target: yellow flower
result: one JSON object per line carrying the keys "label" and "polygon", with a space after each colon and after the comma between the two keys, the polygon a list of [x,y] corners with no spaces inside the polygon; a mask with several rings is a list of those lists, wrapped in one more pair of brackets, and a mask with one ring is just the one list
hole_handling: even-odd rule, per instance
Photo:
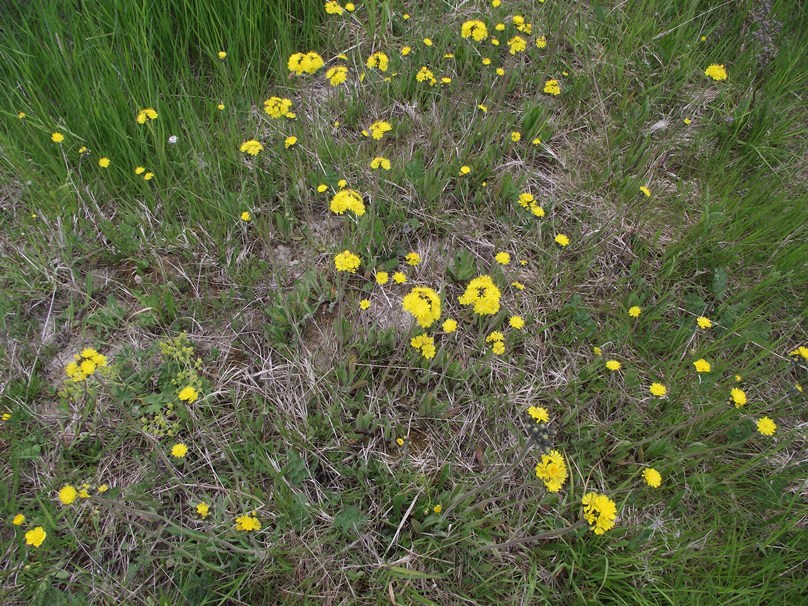
{"label": "yellow flower", "polygon": [[154,173],[152,172],[146,172],[143,176],[143,177],[145,181],[149,181],[154,177]]}
{"label": "yellow flower", "polygon": [[73,503],[76,499],[78,495],[77,491],[71,484],[66,484],[60,489],[58,493],[58,497],[60,501],[63,505],[69,505]]}
{"label": "yellow flower", "polygon": [[420,255],[416,252],[410,252],[405,256],[405,260],[408,265],[412,266],[416,266],[420,264],[421,260]]}
{"label": "yellow flower", "polygon": [[602,356],[602,349],[598,346],[594,346],[593,348],[593,352],[595,356]]}
{"label": "yellow flower", "polygon": [[433,507],[433,512],[436,514],[440,514],[442,511],[442,506],[439,504],[438,504]]}
{"label": "yellow flower", "polygon": [[470,20],[464,22],[461,27],[461,37],[465,39],[470,38],[478,42],[483,41],[488,35],[488,31],[484,22],[477,20]]}
{"label": "yellow flower", "polygon": [[543,481],[548,491],[552,493],[559,492],[568,477],[568,473],[563,455],[558,450],[552,450],[547,454],[543,454],[540,463],[537,464],[535,470],[536,476]]}
{"label": "yellow flower", "polygon": [[708,318],[703,316],[697,317],[697,323],[700,328],[704,330],[710,329],[713,325],[712,321]]}
{"label": "yellow flower", "polygon": [[225,109],[225,105],[223,103],[219,103],[217,106],[218,110],[223,110]]}
{"label": "yellow flower", "polygon": [[98,494],[102,494],[108,491],[110,489],[109,488],[108,484],[102,484],[98,486],[97,491]]}
{"label": "yellow flower", "polygon": [[512,133],[511,131],[510,137],[512,142],[517,142],[521,140],[521,133],[517,131],[513,131]]}
{"label": "yellow flower", "polygon": [[361,194],[351,189],[342,189],[333,196],[330,205],[330,210],[336,214],[341,215],[347,211],[351,211],[357,216],[363,216],[365,213],[365,206],[363,202]]}
{"label": "yellow flower", "polygon": [[390,170],[391,166],[391,163],[389,159],[383,157],[377,156],[370,163],[370,168],[374,170],[381,168],[384,170]]}
{"label": "yellow flower", "polygon": [[186,386],[179,392],[178,397],[181,400],[186,402],[191,403],[195,402],[198,398],[198,393],[196,389],[192,386]]}
{"label": "yellow flower", "polygon": [[15,515],[13,519],[12,520],[12,524],[16,526],[20,526],[24,523],[26,518],[24,514],[20,513],[16,515]]}
{"label": "yellow flower", "polygon": [[532,145],[537,145],[541,144],[541,139],[537,137],[538,138],[535,138],[531,141]]}
{"label": "yellow flower", "polygon": [[569,237],[564,234],[559,233],[555,236],[555,240],[554,240],[559,246],[564,247],[568,246],[570,242],[570,241]]}
{"label": "yellow flower", "polygon": [[[492,62],[491,58],[485,57],[482,60],[482,64],[486,66],[490,65]],[[482,110],[485,111],[487,110]]]}
{"label": "yellow flower", "polygon": [[274,119],[285,117],[289,118],[295,115],[291,112],[292,106],[292,101],[288,98],[282,98],[275,96],[273,96],[264,101],[264,112]]}
{"label": "yellow flower", "polygon": [[196,511],[199,516],[204,520],[209,514],[210,509],[208,504],[204,502],[201,502],[196,505]]}
{"label": "yellow flower", "polygon": [[441,304],[439,296],[433,289],[425,287],[415,287],[406,295],[402,298],[402,305],[403,309],[411,314],[422,328],[428,328],[439,319],[441,312]]}
{"label": "yellow flower", "polygon": [[614,527],[617,514],[616,504],[605,495],[592,492],[586,494],[582,500],[584,513],[584,517],[589,524],[594,533],[599,535],[604,533]]}
{"label": "yellow flower", "polygon": [[419,82],[428,82],[431,86],[435,86],[437,82],[433,72],[425,66],[422,66],[416,76],[416,80]]}
{"label": "yellow flower", "polygon": [[466,175],[470,174],[472,168],[467,165],[463,165],[462,167],[461,165],[460,172],[459,170],[460,175]]}
{"label": "yellow flower", "polygon": [[768,417],[763,417],[756,422],[757,430],[759,433],[765,436],[769,436],[774,435],[777,427],[774,421]]}
{"label": "yellow flower", "polygon": [[359,301],[359,308],[362,310],[366,310],[370,307],[371,303],[369,299],[365,298]]}
{"label": "yellow flower", "polygon": [[171,451],[171,456],[179,459],[183,458],[187,455],[188,451],[188,447],[183,443],[177,443],[172,446]]}
{"label": "yellow flower", "polygon": [[433,337],[431,337],[425,334],[421,334],[411,339],[410,344],[415,349],[420,351],[424,358],[429,359],[435,358],[436,350]]}
{"label": "yellow flower", "polygon": [[622,365],[621,364],[618,360],[611,359],[606,362],[606,368],[612,371],[616,371],[620,370]]}
{"label": "yellow flower", "polygon": [[457,330],[458,324],[456,320],[449,318],[443,322],[442,326],[442,330],[446,333],[452,333]]}
{"label": "yellow flower", "polygon": [[396,444],[401,447],[402,446],[405,444],[405,440],[402,438],[400,437],[396,439]]}
{"label": "yellow flower", "polygon": [[247,153],[253,156],[256,156],[264,149],[262,144],[254,139],[246,141],[241,145],[240,150],[243,153]]}
{"label": "yellow flower", "polygon": [[157,112],[152,108],[146,108],[139,111],[136,120],[140,124],[144,124],[150,120],[156,120],[158,116]]}
{"label": "yellow flower", "polygon": [[653,382],[649,388],[651,394],[657,397],[664,397],[667,393],[667,388],[662,384],[657,382]]}
{"label": "yellow flower", "polygon": [[521,330],[525,326],[525,322],[522,317],[518,315],[510,316],[509,322],[509,326],[517,330]]}
{"label": "yellow flower", "polygon": [[331,0],[326,2],[324,7],[327,14],[336,15],[340,15],[345,11],[336,0]]}
{"label": "yellow flower", "polygon": [[140,175],[144,173],[145,172],[145,168],[142,166],[137,166],[134,170],[135,174]]}
{"label": "yellow flower", "polygon": [[500,68],[496,68],[496,74],[501,77],[505,75],[505,71],[503,68],[499,67]]}
{"label": "yellow flower", "polygon": [[217,55],[220,60],[224,60],[226,58],[227,54],[226,52],[222,50],[223,51],[219,51]]}
{"label": "yellow flower", "polygon": [[409,46],[405,46],[401,48],[401,52],[400,50],[402,56],[406,56],[411,52],[412,48]]}
{"label": "yellow flower", "polygon": [[380,140],[386,132],[390,132],[392,129],[391,123],[384,121],[378,121],[371,124],[370,130],[372,138],[376,140]]}
{"label": "yellow flower", "polygon": [[356,273],[356,271],[359,267],[361,263],[361,259],[356,255],[348,250],[345,251],[336,255],[334,259],[334,264],[337,271],[342,271],[352,273]]}
{"label": "yellow flower", "polygon": [[689,125],[693,122],[692,121],[691,119],[686,117],[683,121],[685,125]]}
{"label": "yellow flower", "polygon": [[393,275],[393,281],[397,283],[398,284],[402,284],[406,282],[407,280],[406,275],[401,272],[395,272]]}
{"label": "yellow flower", "polygon": [[511,255],[507,252],[503,251],[495,254],[495,260],[498,264],[503,265],[509,265],[511,261]]}
{"label": "yellow flower", "polygon": [[509,39],[507,43],[509,47],[509,53],[513,55],[520,52],[524,52],[527,47],[527,41],[520,36],[517,35]]}
{"label": "yellow flower", "polygon": [[711,364],[706,360],[702,358],[702,359],[697,360],[693,363],[697,373],[709,373],[711,370]]}
{"label": "yellow flower", "polygon": [[64,140],[64,136],[62,133],[58,132],[54,132],[51,136],[51,140],[55,143],[60,143]]}
{"label": "yellow flower", "polygon": [[26,114],[23,112],[18,112],[17,116],[18,118],[18,119],[22,120],[26,118]]}
{"label": "yellow flower", "polygon": [[335,87],[347,81],[348,72],[348,68],[345,66],[336,66],[327,70],[325,75],[326,79],[328,79],[331,86]]}
{"label": "yellow flower", "polygon": [[257,531],[261,529],[261,524],[257,517],[247,515],[243,515],[236,518],[235,523],[235,527],[237,531],[246,532]]}
{"label": "yellow flower", "polygon": [[487,275],[483,275],[473,279],[469,283],[463,295],[459,296],[459,303],[463,305],[473,305],[474,313],[481,315],[493,315],[499,312],[501,292],[494,283],[491,277]]}
{"label": "yellow flower", "polygon": [[524,291],[525,287],[526,286],[522,283],[518,281],[514,281],[510,283],[513,287],[520,291]]}
{"label": "yellow flower", "polygon": [[427,46],[431,47],[433,45],[433,41],[429,38],[424,38],[423,41],[423,43]]}
{"label": "yellow flower", "polygon": [[389,58],[385,53],[381,52],[375,52],[369,56],[366,62],[366,67],[370,69],[377,68],[382,72],[386,72],[388,70]]}
{"label": "yellow flower", "polygon": [[651,192],[649,188],[645,186],[640,186],[640,191],[645,195],[643,196],[649,197],[651,196]]}
{"label": "yellow flower", "polygon": [[408,20],[410,19],[410,15],[408,13],[404,13],[402,16],[403,21],[404,20]]}
{"label": "yellow flower", "polygon": [[662,480],[662,476],[656,469],[652,468],[647,468],[643,470],[642,476],[647,485],[655,489],[660,487]]}
{"label": "yellow flower", "polygon": [[710,64],[705,70],[705,75],[711,78],[716,81],[722,81],[727,80],[728,75],[726,70],[723,64]]}
{"label": "yellow flower", "polygon": [[545,93],[556,96],[560,95],[561,91],[559,82],[555,79],[550,79],[545,82],[545,85],[543,91]]}
{"label": "yellow flower", "polygon": [[534,406],[530,406],[527,411],[530,416],[534,420],[538,423],[545,423],[549,422],[549,413],[545,408],[541,407]]}
{"label": "yellow flower", "polygon": [[26,532],[25,535],[26,544],[37,548],[43,543],[47,536],[46,531],[40,526],[39,526]]}
{"label": "yellow flower", "polygon": [[799,346],[798,348],[788,353],[791,356],[797,357],[801,357],[805,360],[808,360],[808,347],[804,346]]}
{"label": "yellow flower", "polygon": [[347,2],[345,6],[345,10],[349,12],[353,12],[355,10],[355,6],[354,3],[351,2]]}
{"label": "yellow flower", "polygon": [[386,284],[389,279],[389,273],[382,271],[378,271],[375,275],[375,280],[377,284],[382,285]]}
{"label": "yellow flower", "polygon": [[740,408],[747,403],[747,397],[744,391],[738,388],[733,388],[731,391],[731,400],[734,404],[736,408]]}
{"label": "yellow flower", "polygon": [[642,312],[642,308],[638,306],[632,306],[628,311],[629,316],[635,318],[639,317]]}
{"label": "yellow flower", "polygon": [[304,73],[313,74],[323,66],[324,62],[322,58],[318,53],[312,51],[305,54],[301,53],[295,53],[290,56],[287,65],[289,71],[297,75],[301,75]]}
{"label": "yellow flower", "polygon": [[242,221],[247,222],[251,221],[251,214],[247,211],[243,211],[240,216]]}
{"label": "yellow flower", "polygon": [[541,36],[537,38],[536,39],[535,43],[537,48],[544,49],[547,45],[547,41],[545,36]]}
{"label": "yellow flower", "polygon": [[286,149],[288,149],[297,143],[298,140],[296,136],[287,136],[284,143]]}

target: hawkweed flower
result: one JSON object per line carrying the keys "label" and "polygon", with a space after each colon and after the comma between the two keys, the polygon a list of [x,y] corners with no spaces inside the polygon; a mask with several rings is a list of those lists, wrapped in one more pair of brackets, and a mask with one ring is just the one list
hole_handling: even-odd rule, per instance
{"label": "hawkweed flower", "polygon": [[366,67],[370,69],[376,68],[385,73],[388,69],[389,59],[385,53],[381,52],[375,52],[369,56],[366,62]]}
{"label": "hawkweed flower", "polygon": [[430,86],[436,86],[437,82],[433,72],[427,66],[422,66],[416,75],[416,80],[419,82],[428,82]]}
{"label": "hawkweed flower", "polygon": [[157,120],[158,116],[157,112],[152,108],[146,108],[139,111],[136,117],[137,124],[144,124],[148,121]]}
{"label": "hawkweed flower", "polygon": [[768,417],[763,417],[756,422],[757,430],[759,433],[765,436],[773,436],[777,428],[777,427],[774,421]]}
{"label": "hawkweed flower", "polygon": [[541,36],[537,38],[536,39],[535,44],[537,48],[542,49],[546,47],[547,45],[547,41],[545,36]]}
{"label": "hawkweed flower", "polygon": [[650,393],[654,396],[659,397],[663,397],[667,394],[667,390],[666,386],[658,382],[653,382],[649,388]]}
{"label": "hawkweed flower", "polygon": [[246,514],[236,518],[235,523],[235,530],[242,532],[251,532],[260,530],[262,526],[258,518],[253,515]]}
{"label": "hawkweed flower", "polygon": [[335,15],[339,15],[343,14],[344,10],[337,1],[331,0],[326,2],[324,7],[327,14]]}
{"label": "hawkweed flower", "polygon": [[522,136],[520,132],[516,131],[512,131],[510,135],[510,138],[512,142],[518,142],[520,141]]}
{"label": "hawkweed flower", "polygon": [[347,2],[345,6],[345,10],[349,12],[354,12],[355,8],[355,4],[352,2]]}
{"label": "hawkweed flower", "polygon": [[365,298],[360,300],[358,305],[361,310],[366,310],[370,307],[371,303],[369,299]]}
{"label": "hawkweed flower", "polygon": [[188,447],[183,443],[177,443],[172,446],[171,451],[171,456],[178,459],[182,459],[187,455],[188,451]]}
{"label": "hawkweed flower", "polygon": [[518,315],[514,315],[509,318],[509,326],[515,330],[519,330],[523,329],[525,325],[525,321],[522,317]]}
{"label": "hawkweed flower", "polygon": [[797,358],[801,357],[804,360],[808,361],[808,347],[804,346],[799,346],[798,348],[788,353],[791,356]]}
{"label": "hawkweed flower", "polygon": [[407,56],[412,50],[413,49],[409,46],[405,46],[401,48],[400,52],[402,56]]}
{"label": "hawkweed flower", "polygon": [[498,264],[506,266],[511,263],[511,255],[507,252],[503,251],[495,254],[495,260]]}
{"label": "hawkweed flower", "polygon": [[517,35],[508,40],[509,52],[512,55],[525,51],[527,47],[527,41],[520,36]]}
{"label": "hawkweed flower", "polygon": [[330,205],[330,210],[336,214],[341,215],[347,211],[351,211],[357,216],[361,216],[365,214],[365,206],[363,202],[361,194],[351,189],[342,189],[333,196]]}
{"label": "hawkweed flower", "polygon": [[298,140],[296,136],[289,136],[285,138],[284,144],[286,149],[288,149],[296,144]]}
{"label": "hawkweed flower", "polygon": [[389,122],[385,121],[378,121],[371,124],[370,130],[373,139],[378,140],[382,139],[385,133],[392,131],[392,126]]}
{"label": "hawkweed flower", "polygon": [[254,139],[246,141],[241,145],[240,150],[242,153],[246,153],[253,156],[257,156],[264,148],[262,144]]}
{"label": "hawkweed flower", "polygon": [[145,167],[141,166],[137,166],[134,170],[135,174],[138,175],[142,175],[145,171],[146,170]]}
{"label": "hawkweed flower", "polygon": [[20,526],[25,522],[26,518],[24,514],[20,513],[17,513],[12,520],[12,524],[16,526]]}
{"label": "hawkweed flower", "polygon": [[646,197],[650,197],[651,195],[651,191],[648,187],[644,186],[640,186],[640,190],[642,194]]}
{"label": "hawkweed flower", "polygon": [[723,64],[710,64],[705,70],[704,74],[709,77],[716,81],[723,81],[727,80],[728,75],[726,70]]}
{"label": "hawkweed flower", "polygon": [[697,373],[709,373],[711,370],[711,364],[707,360],[703,359],[696,360],[693,364]]}
{"label": "hawkweed flower", "polygon": [[361,258],[348,250],[345,251],[336,255],[334,259],[334,264],[337,271],[356,273],[356,271],[359,267],[361,263]]}
{"label": "hawkweed flower", "polygon": [[461,38],[468,39],[470,38],[477,42],[483,41],[488,35],[488,31],[484,22],[477,20],[470,20],[464,22],[461,27]]}
{"label": "hawkweed flower", "polygon": [[110,165],[110,159],[107,157],[103,157],[99,158],[98,163],[99,167],[104,168],[108,168]]}
{"label": "hawkweed flower", "polygon": [[389,276],[388,272],[382,271],[377,271],[375,275],[375,280],[377,284],[381,285],[385,285],[389,280]]}
{"label": "hawkweed flower", "polygon": [[[192,386],[187,386],[179,391],[178,398],[182,401],[190,403],[195,402],[198,398],[198,391]],[[249,213],[245,213],[248,215],[247,219],[244,219],[242,214],[242,219],[249,221]]]}
{"label": "hawkweed flower", "polygon": [[730,400],[732,401],[736,408],[740,408],[747,403],[747,397],[744,391],[739,388],[732,388],[730,395]]}
{"label": "hawkweed flower", "polygon": [[423,40],[423,44],[429,47],[433,46],[433,42],[431,38],[424,38]]}
{"label": "hawkweed flower", "polygon": [[18,119],[23,120],[26,118],[26,114],[25,113],[20,111],[17,115]]}
{"label": "hawkweed flower", "polygon": [[225,109],[225,105],[224,104],[220,102],[217,106],[217,109],[220,110],[220,111]]}
{"label": "hawkweed flower", "polygon": [[442,326],[442,330],[446,333],[452,333],[457,330],[458,324],[456,320],[449,318],[443,322]]}
{"label": "hawkweed flower", "polygon": [[473,279],[469,282],[463,295],[459,296],[459,303],[465,306],[472,305],[474,312],[479,315],[494,315],[500,310],[500,304],[501,292],[494,283],[491,277],[487,275],[483,275]]}
{"label": "hawkweed flower", "polygon": [[555,79],[550,79],[545,82],[543,92],[555,96],[560,95],[561,91],[559,82]]}
{"label": "hawkweed flower", "polygon": [[486,338],[486,343],[491,344],[492,352],[496,355],[500,355],[504,354],[505,350],[505,344],[504,342],[505,338],[502,332],[498,331],[492,331]]}
{"label": "hawkweed flower", "polygon": [[406,283],[407,279],[405,274],[401,272],[395,272],[392,278],[395,283],[400,284]]}
{"label": "hawkweed flower", "polygon": [[440,318],[441,310],[441,304],[439,296],[433,289],[425,287],[415,287],[406,295],[402,298],[402,306],[404,310],[411,314],[422,328],[428,328]]}
{"label": "hawkweed flower", "polygon": [[642,312],[642,308],[638,306],[633,306],[629,308],[628,312],[629,316],[635,318],[639,317]]}
{"label": "hawkweed flower", "polygon": [[69,363],[65,368],[65,372],[68,378],[74,382],[80,382],[85,380],[96,372],[98,368],[107,367],[107,358],[98,352],[93,348],[84,348],[80,354],[74,354],[74,361]]}
{"label": "hawkweed flower", "polygon": [[395,440],[396,444],[400,447],[403,447],[405,443],[405,442],[404,438],[400,437],[399,437]]}
{"label": "hawkweed flower", "polygon": [[66,484],[59,490],[58,495],[58,499],[62,504],[67,506],[71,504],[76,500],[78,496],[78,492],[75,487],[69,484]]}
{"label": "hawkweed flower", "polygon": [[154,173],[152,172],[147,172],[143,175],[143,179],[146,181],[150,181],[154,176]]}
{"label": "hawkweed flower", "polygon": [[250,222],[252,218],[251,214],[247,211],[243,211],[240,216],[241,220],[245,222]]}
{"label": "hawkweed flower", "polygon": [[316,73],[324,64],[322,57],[316,52],[311,51],[305,54],[300,52],[292,54],[288,59],[287,66],[289,71],[299,76],[305,73],[310,74]]}
{"label": "hawkweed flower", "polygon": [[697,319],[697,323],[700,329],[706,330],[710,329],[713,325],[712,321],[708,318],[704,316],[699,316]]}
{"label": "hawkweed flower", "polygon": [[548,491],[552,493],[558,492],[566,481],[568,476],[568,472],[563,455],[558,450],[552,450],[547,454],[543,454],[540,463],[537,464],[535,470],[536,476],[543,481]]}
{"label": "hawkweed flower", "polygon": [[63,134],[59,132],[53,132],[51,136],[51,140],[55,143],[59,143],[63,142],[64,138]]}
{"label": "hawkweed flower", "polygon": [[208,504],[204,502],[201,502],[196,505],[195,509],[197,514],[199,515],[201,519],[205,519],[209,514],[210,508]]}
{"label": "hawkweed flower", "polygon": [[607,495],[591,492],[584,496],[582,500],[584,516],[594,533],[599,535],[603,534],[614,527],[617,514],[616,504]]}
{"label": "hawkweed flower", "polygon": [[549,423],[549,414],[547,410],[543,407],[531,406],[526,410],[531,418],[538,423]]}
{"label": "hawkweed flower", "polygon": [[348,74],[348,68],[345,66],[336,66],[327,70],[325,76],[332,87],[335,87],[346,82]]}
{"label": "hawkweed flower", "polygon": [[554,242],[563,248],[569,245],[570,241],[569,237],[564,234],[560,233],[555,236]]}
{"label": "hawkweed flower", "polygon": [[405,260],[407,264],[414,267],[420,264],[421,260],[421,256],[416,252],[410,252],[405,256]]}
{"label": "hawkweed flower", "polygon": [[411,339],[410,344],[413,348],[420,351],[424,358],[429,359],[435,358],[436,350],[433,337],[429,336],[426,334],[421,334]]}
{"label": "hawkweed flower", "polygon": [[513,281],[512,283],[511,281],[511,286],[520,291],[524,291],[525,287],[524,283],[517,281]]}
{"label": "hawkweed flower", "polygon": [[662,477],[660,473],[654,468],[647,468],[642,471],[642,476],[647,485],[655,489],[660,487],[662,481]]}
{"label": "hawkweed flower", "polygon": [[36,548],[40,547],[45,540],[47,536],[47,534],[43,527],[38,526],[30,530],[25,533],[25,540],[27,545],[30,545]]}
{"label": "hawkweed flower", "polygon": [[471,173],[471,167],[467,165],[460,166],[459,173],[462,177]]}
{"label": "hawkweed flower", "polygon": [[505,71],[504,68],[500,67],[498,67],[497,69],[496,67],[495,73],[500,77],[505,75]]}
{"label": "hawkweed flower", "polygon": [[596,356],[602,356],[602,348],[598,346],[594,346],[593,349],[593,354]]}
{"label": "hawkweed flower", "polygon": [[605,364],[606,368],[611,371],[616,371],[620,370],[622,365],[621,364],[618,360],[610,359]]}
{"label": "hawkweed flower", "polygon": [[389,159],[383,157],[377,156],[370,162],[370,169],[376,170],[380,168],[387,171],[391,169],[391,163]]}
{"label": "hawkweed flower", "polygon": [[264,112],[269,115],[271,119],[277,119],[290,116],[292,108],[292,101],[288,98],[282,98],[275,96],[273,96],[264,101]]}

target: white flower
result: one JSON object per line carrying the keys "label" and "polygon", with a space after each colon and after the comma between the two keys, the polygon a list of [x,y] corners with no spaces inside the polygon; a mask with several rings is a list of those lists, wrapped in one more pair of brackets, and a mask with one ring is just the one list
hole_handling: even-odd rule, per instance
{"label": "white flower", "polygon": [[168,143],[172,145],[177,143],[178,139],[179,138],[175,135],[171,135],[168,140]]}

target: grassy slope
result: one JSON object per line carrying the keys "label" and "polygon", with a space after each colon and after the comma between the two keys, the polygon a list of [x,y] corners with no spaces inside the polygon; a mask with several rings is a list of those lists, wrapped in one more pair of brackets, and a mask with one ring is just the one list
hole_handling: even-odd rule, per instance
{"label": "grassy slope", "polygon": [[[174,3],[163,13],[135,3],[59,15],[60,2],[47,3],[0,45],[3,102],[0,156],[7,183],[1,218],[2,405],[14,415],[0,430],[9,475],[2,488],[3,520],[21,511],[50,534],[39,550],[24,547],[19,529],[3,527],[5,602],[67,601],[196,603],[391,603],[512,603],[721,604],[795,603],[805,592],[804,397],[792,393],[801,372],[786,353],[804,343],[806,265],[805,108],[798,95],[806,80],[807,26],[796,2],[775,2],[773,15],[784,22],[774,59],[761,68],[753,4],[639,2],[620,6],[505,1],[499,10],[483,2],[406,4],[364,2],[354,16],[325,17],[316,6],[286,28],[287,7],[211,13],[201,3]],[[332,254],[347,247],[361,254],[364,268],[403,268],[402,254],[416,249],[424,259],[409,281],[440,289],[447,312],[462,323],[457,334],[439,336],[435,363],[420,361],[407,346],[410,327],[398,310],[405,287],[373,287],[370,272],[344,283],[330,270]],[[160,359],[155,342],[187,330],[202,361],[203,402],[176,410],[179,436],[192,450],[181,466],[164,457],[174,439],[148,437],[133,417],[176,392],[172,382],[183,365]],[[484,354],[483,336],[508,318],[478,324],[455,303],[467,278],[486,271],[502,285],[522,280],[525,292],[503,287],[504,308],[529,320],[524,336],[509,330],[506,356]],[[548,406],[572,474],[560,495],[548,495],[534,475],[535,449],[522,460],[527,405]],[[482,15],[490,25],[523,13],[549,45],[516,57],[484,45],[494,64],[482,67],[477,46],[458,37],[461,21]],[[62,366],[72,353],[92,344],[115,359],[119,377],[75,405],[57,398]],[[285,57],[312,44],[329,60],[346,51],[351,74],[348,86],[333,90],[318,77],[286,80]],[[578,528],[547,541],[541,534],[576,523],[586,490],[602,490],[618,501],[619,525],[602,538]],[[328,196],[315,187],[344,177],[369,200],[369,213],[358,222],[326,215]],[[86,481],[113,485],[108,495],[62,509],[53,502],[60,485]],[[271,93],[294,98],[297,121],[269,121],[259,108]],[[370,69],[361,85],[356,76],[375,49],[391,54],[391,82]],[[523,190],[534,192],[548,212],[541,222],[523,215],[514,202]],[[265,528],[247,537],[231,530],[233,517],[253,508]],[[393,122],[393,135],[375,143],[359,133],[377,118]],[[741,412],[725,403],[737,373],[751,400]],[[504,468],[474,502],[434,515]],[[433,89],[414,80],[421,64],[453,82]],[[244,161],[237,146],[255,136],[267,147],[257,161]],[[642,465],[654,465],[666,479],[657,492],[641,485]],[[752,420],[766,414],[778,422],[776,438],[757,436]],[[730,80],[714,84],[702,75],[712,61],[727,64]],[[623,363],[622,373],[608,376],[592,345]],[[529,263],[501,269],[492,258],[501,249]],[[647,385],[660,379],[670,388],[667,400],[648,399]],[[556,99],[540,93],[547,77],[560,77],[563,94]],[[158,121],[139,127],[133,116],[148,105],[160,112]],[[701,356],[714,363],[711,375],[697,379],[690,363]],[[367,164],[377,154],[392,159],[389,173],[372,173]],[[707,334],[695,329],[694,317],[705,313],[719,325]],[[212,517],[200,522],[192,506],[201,499],[212,504]],[[148,185],[131,172],[138,164],[156,172]],[[551,244],[557,231],[573,239],[564,251]],[[60,149],[48,137],[56,128],[67,135]],[[635,303],[645,310],[636,322],[625,311]],[[292,133],[300,143],[286,151],[282,140]],[[244,209],[255,215],[250,225],[237,220]],[[365,295],[373,302],[367,313],[356,308]],[[113,161],[106,171],[95,163],[104,154]],[[405,59],[397,51],[406,43],[416,49]],[[467,178],[456,177],[463,163],[474,169]]]}

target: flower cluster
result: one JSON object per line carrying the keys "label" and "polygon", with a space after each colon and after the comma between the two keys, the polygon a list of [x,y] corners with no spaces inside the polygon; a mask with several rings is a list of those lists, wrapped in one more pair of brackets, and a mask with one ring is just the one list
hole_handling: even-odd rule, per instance
{"label": "flower cluster", "polygon": [[505,339],[504,334],[500,331],[492,331],[486,338],[486,343],[491,344],[492,352],[496,355],[500,355],[504,354],[505,350]]}
{"label": "flower cluster", "polygon": [[406,295],[402,298],[402,305],[403,309],[411,314],[422,328],[428,328],[440,318],[441,310],[441,304],[439,296],[433,289],[425,287],[415,287]]}
{"label": "flower cluster", "polygon": [[585,495],[582,500],[584,516],[594,533],[599,535],[603,534],[614,527],[617,514],[616,504],[607,495],[591,492]]}
{"label": "flower cluster", "polygon": [[138,124],[144,124],[148,121],[155,120],[158,118],[158,113],[152,108],[146,108],[139,111],[137,115],[136,120]]}
{"label": "flower cluster", "polygon": [[415,349],[420,351],[424,358],[431,359],[435,357],[436,349],[434,342],[434,338],[426,334],[422,334],[412,338],[410,341],[410,345]]}
{"label": "flower cluster", "polygon": [[264,101],[264,112],[274,119],[278,119],[283,117],[292,118],[296,117],[292,110],[292,103],[291,99],[273,96]]}
{"label": "flower cluster", "polygon": [[546,487],[549,492],[559,492],[569,476],[563,455],[558,450],[552,450],[547,454],[543,454],[540,463],[537,464],[535,470],[536,476],[543,481]]}
{"label": "flower cluster", "polygon": [[264,148],[262,144],[258,141],[254,139],[251,139],[246,141],[241,145],[240,150],[242,153],[246,153],[252,156],[257,156]]}
{"label": "flower cluster", "polygon": [[305,54],[299,52],[291,55],[288,60],[287,66],[289,71],[297,75],[301,75],[305,73],[310,75],[315,73],[325,64],[323,59],[317,52],[311,51]]}
{"label": "flower cluster", "polygon": [[463,295],[459,296],[459,303],[466,306],[472,305],[474,313],[481,315],[492,315],[497,313],[500,308],[500,304],[501,292],[495,284],[490,276],[486,275],[482,275],[470,281]]}
{"label": "flower cluster", "polygon": [[345,66],[335,66],[327,70],[325,76],[331,86],[335,87],[346,82],[348,75],[348,68]]}
{"label": "flower cluster", "polygon": [[371,69],[374,68],[378,68],[381,72],[385,72],[388,70],[389,60],[388,56],[382,52],[375,52],[369,56],[366,62],[366,66]]}
{"label": "flower cluster", "polygon": [[365,214],[365,206],[361,194],[351,189],[343,189],[334,195],[330,203],[330,210],[335,213],[341,215],[347,211],[351,211],[357,216],[361,216]]}
{"label": "flower cluster", "polygon": [[89,377],[95,373],[98,368],[107,366],[107,358],[92,348],[86,348],[79,354],[74,354],[74,361],[70,362],[65,369],[66,376],[72,381],[77,382],[85,381]]}
{"label": "flower cluster", "polygon": [[382,139],[385,133],[392,131],[392,126],[389,122],[383,121],[377,121],[372,124],[371,123],[370,132],[373,139],[378,140]]}
{"label": "flower cluster", "polygon": [[540,218],[545,216],[545,212],[542,206],[538,204],[534,196],[528,192],[524,192],[519,195],[518,202],[521,207],[531,212],[535,216]]}
{"label": "flower cluster", "polygon": [[337,271],[342,271],[351,273],[355,273],[361,263],[361,259],[356,255],[348,250],[345,251],[336,255],[334,259],[334,264]]}
{"label": "flower cluster", "polygon": [[471,38],[475,41],[480,42],[484,40],[488,37],[488,31],[485,23],[479,20],[470,20],[464,22],[461,27],[461,37],[465,39]]}

